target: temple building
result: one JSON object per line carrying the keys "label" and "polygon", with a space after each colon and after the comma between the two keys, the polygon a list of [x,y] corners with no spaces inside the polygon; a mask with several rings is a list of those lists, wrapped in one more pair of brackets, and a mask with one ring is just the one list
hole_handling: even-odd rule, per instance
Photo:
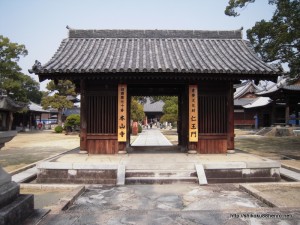
{"label": "temple building", "polygon": [[178,96],[178,142],[184,152],[196,152],[204,154],[221,153],[234,149],[234,84],[240,83],[240,80],[275,80],[282,72],[280,68],[265,63],[255,54],[247,41],[242,40],[242,30],[224,31],[177,30],[82,30],[70,29],[68,37],[62,41],[57,51],[48,63],[42,64],[37,60],[31,71],[39,76],[40,81],[51,79],[56,82],[63,79],[72,80],[81,96],[81,130],[80,149],[92,154],[112,154],[123,152],[130,146],[129,138],[130,116],[130,100],[132,96]]}
{"label": "temple building", "polygon": [[163,107],[165,103],[162,100],[154,102],[151,102],[150,98],[146,98],[146,101],[144,105],[143,103],[143,109],[145,114],[144,125],[146,125],[150,123],[156,123],[160,121],[160,119],[163,115]]}
{"label": "temple building", "polygon": [[272,125],[284,125],[288,126],[291,125],[295,126],[296,125],[300,125],[300,75],[294,78],[286,77],[282,77],[280,80],[264,90],[257,93],[260,96],[269,97],[272,101],[272,110],[271,121]]}
{"label": "temple building", "polygon": [[272,100],[268,97],[263,97],[258,95],[259,92],[263,91],[263,87],[255,84],[253,80],[248,80],[234,86],[236,90],[234,94],[234,124],[236,128],[254,128],[258,129],[260,127],[266,127],[271,126],[271,119],[272,109],[271,104]]}

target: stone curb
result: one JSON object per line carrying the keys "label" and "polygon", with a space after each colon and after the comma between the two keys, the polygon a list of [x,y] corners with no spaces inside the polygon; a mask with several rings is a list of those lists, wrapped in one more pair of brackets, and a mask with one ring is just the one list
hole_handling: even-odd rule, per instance
{"label": "stone curb", "polygon": [[32,168],[38,164],[39,163],[46,161],[52,160],[61,155],[66,153],[70,151],[72,151],[78,148],[78,147],[76,148],[62,152],[63,153],[59,153],[53,156],[41,160],[30,164],[13,171],[9,172],[9,174],[13,176],[14,175],[24,171],[28,169]]}
{"label": "stone curb", "polygon": [[67,169],[72,170],[70,169],[77,170],[75,169],[90,170],[117,170],[118,168],[118,164],[109,164],[91,163],[74,163],[56,162],[41,162],[36,165],[37,167],[37,169],[50,169],[48,170],[55,169]]}
{"label": "stone curb", "polygon": [[76,188],[68,194],[62,198],[60,199],[58,203],[49,207],[50,210],[49,215],[54,214],[59,214],[60,212],[65,210],[69,208],[73,203],[85,190],[85,186],[78,186],[77,184],[77,188]]}
{"label": "stone curb", "polygon": [[287,182],[289,183],[271,183],[247,184],[240,184],[239,187],[240,189],[245,191],[256,198],[260,200],[266,204],[271,207],[282,208],[291,208],[279,205],[274,201],[269,197],[255,188],[255,184],[256,186],[273,185],[271,184],[282,186],[290,186],[299,185],[300,187],[300,182],[291,182],[293,183]]}
{"label": "stone curb", "polygon": [[300,169],[298,168],[293,167],[288,165],[286,165],[282,163],[281,166],[282,167],[289,170],[299,173],[300,173]]}
{"label": "stone curb", "polygon": [[57,204],[47,207],[50,210],[49,214],[57,214],[64,210],[68,209],[68,208],[77,198],[79,196],[85,191],[85,186],[81,185],[55,184],[20,184],[20,188],[34,189],[51,190],[71,189],[72,191],[65,196],[61,198]]}
{"label": "stone curb", "polygon": [[32,184],[22,183],[21,185],[20,183],[20,188],[33,189],[49,190],[68,189],[73,189],[81,187],[83,185],[69,184]]}
{"label": "stone curb", "polygon": [[271,201],[267,200],[266,195],[265,197],[263,193],[262,193],[256,189],[247,184],[240,184],[239,187],[240,189],[245,191],[251,195],[258,199],[267,205],[271,207],[279,207],[276,204]]}
{"label": "stone curb", "polygon": [[252,169],[259,168],[257,169],[264,168],[280,168],[280,163],[275,161],[263,161],[261,162],[219,162],[207,163],[203,163],[204,170],[205,169]]}
{"label": "stone curb", "polygon": [[57,204],[41,209],[37,209],[32,216],[25,221],[24,225],[40,224],[43,220],[45,220],[49,217],[58,215],[59,214],[63,211],[69,208],[73,203],[85,190],[85,186],[79,185],[57,184],[20,184],[21,189],[22,188],[33,189],[39,188],[37,189],[50,190],[72,189],[72,191],[62,198],[61,198]]}

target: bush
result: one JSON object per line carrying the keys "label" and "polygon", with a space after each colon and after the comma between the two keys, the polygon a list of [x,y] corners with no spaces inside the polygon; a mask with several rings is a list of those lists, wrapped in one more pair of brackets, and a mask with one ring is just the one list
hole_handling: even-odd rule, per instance
{"label": "bush", "polygon": [[72,114],[70,115],[66,118],[66,120],[64,126],[67,131],[71,131],[76,130],[76,128],[80,126],[80,115],[76,114]]}
{"label": "bush", "polygon": [[142,131],[142,127],[139,123],[138,125],[138,133],[141,133]]}
{"label": "bush", "polygon": [[54,130],[56,133],[62,133],[63,129],[63,127],[61,126],[56,126]]}

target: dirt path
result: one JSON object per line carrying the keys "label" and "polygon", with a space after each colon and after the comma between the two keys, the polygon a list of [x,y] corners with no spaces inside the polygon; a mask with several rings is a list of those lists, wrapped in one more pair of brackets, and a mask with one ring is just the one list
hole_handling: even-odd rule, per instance
{"label": "dirt path", "polygon": [[1,149],[0,154],[0,164],[6,171],[10,172],[17,169],[40,160],[47,158],[66,151],[74,149],[79,147],[79,135],[72,135],[58,134],[51,131],[35,131],[33,132],[19,133],[13,140],[5,144],[5,146]]}

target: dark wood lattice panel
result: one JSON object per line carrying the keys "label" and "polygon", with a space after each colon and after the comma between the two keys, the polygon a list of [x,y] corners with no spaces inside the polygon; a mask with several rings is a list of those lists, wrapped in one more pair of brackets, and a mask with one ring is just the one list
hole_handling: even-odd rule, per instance
{"label": "dark wood lattice panel", "polygon": [[199,101],[198,105],[199,109],[199,133],[206,134],[223,134],[227,133],[227,100],[226,96],[222,95],[215,95],[211,96],[207,95],[200,95],[199,97]]}
{"label": "dark wood lattice panel", "polygon": [[100,134],[116,134],[117,132],[117,96],[88,96],[87,101],[87,133]]}

